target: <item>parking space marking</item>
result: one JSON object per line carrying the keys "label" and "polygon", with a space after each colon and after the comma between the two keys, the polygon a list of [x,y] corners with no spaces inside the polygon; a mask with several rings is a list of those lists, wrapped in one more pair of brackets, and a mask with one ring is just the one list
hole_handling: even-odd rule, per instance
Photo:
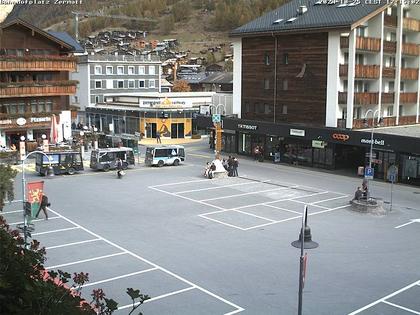
{"label": "parking space marking", "polygon": [[302,201],[296,199],[292,201],[302,204],[304,204],[309,206],[311,205],[321,208],[326,209],[330,209],[330,208],[323,206],[313,204],[315,203],[310,203]]}
{"label": "parking space marking", "polygon": [[69,243],[58,245],[48,247],[44,248],[48,250],[52,249],[65,247],[77,245],[88,243],[95,242],[95,241],[99,241],[102,239],[95,238],[97,239],[93,239],[81,241]]}
{"label": "parking space marking", "polygon": [[274,220],[260,216],[254,214],[239,210],[232,210],[232,211],[240,213],[251,216],[261,219],[273,222],[276,222],[276,220]]}
{"label": "parking space marking", "polygon": [[415,311],[411,309],[407,308],[397,304],[389,302],[390,301],[383,301],[383,303],[387,304],[394,307],[407,311],[411,313],[420,315],[420,312]]}
{"label": "parking space marking", "polygon": [[338,197],[331,198],[319,201],[313,202],[310,204],[315,205],[318,203],[320,203],[330,201],[344,198],[348,197],[348,195],[344,195],[344,193],[342,196]]}
{"label": "parking space marking", "polygon": [[[208,220],[216,222],[220,224],[224,225],[237,229],[242,230],[244,231],[245,229],[238,226],[221,221],[213,218],[208,217],[204,214],[202,214],[198,215],[198,216]],[[231,211],[229,210],[228,210],[226,211]],[[226,212],[225,210],[224,212]]]}
{"label": "parking space marking", "polygon": [[136,275],[152,271],[157,270],[159,270],[155,267],[147,269],[144,270],[131,273],[106,279],[90,283],[83,285],[82,288],[92,286],[99,284],[108,282],[116,280],[125,278]]}
{"label": "parking space marking", "polygon": [[[9,223],[9,226],[13,225],[22,224],[24,223],[24,221],[21,221],[17,222]],[[43,221],[46,219],[34,219],[33,221],[32,219],[30,223],[35,222]],[[51,220],[58,219],[61,217],[57,216],[52,216],[54,217],[49,217],[48,220]]]}
{"label": "parking space marking", "polygon": [[33,236],[36,236],[41,235],[54,233],[66,231],[78,229],[78,227],[68,227],[70,228],[66,228],[54,230],[42,232],[34,233],[30,234]]}
{"label": "parking space marking", "polygon": [[283,208],[271,205],[272,204],[264,204],[266,205],[262,205],[264,206],[273,208],[278,209],[280,210],[289,212],[297,214],[301,214],[301,213],[296,211]]}
{"label": "parking space marking", "polygon": [[18,210],[8,211],[4,212],[0,212],[1,215],[8,214],[16,213],[20,212],[24,212],[23,211],[22,209]]}
{"label": "parking space marking", "polygon": [[[173,193],[177,195],[180,194],[194,192],[210,190],[217,189],[222,189],[222,188],[238,186],[247,185],[257,184],[260,182],[249,182],[245,183],[239,183],[228,185],[218,186],[205,188],[190,190],[189,190]],[[264,181],[260,183],[266,183],[270,181],[268,181]]]}
{"label": "parking space marking", "polygon": [[180,182],[174,183],[158,184],[160,185],[149,186],[149,188],[153,188],[157,187],[166,186],[176,185],[183,184],[192,183],[208,181],[208,179],[203,179],[199,180],[193,180]]}
{"label": "parking space marking", "polygon": [[[144,303],[149,303],[153,301],[154,301],[171,296],[185,292],[195,289],[197,289],[196,288],[192,286],[179,290],[175,291],[165,294],[155,297],[151,298],[148,300],[144,301]],[[137,303],[125,305],[117,308],[119,309],[117,310],[121,310],[125,309],[133,307],[131,306],[135,306],[139,305],[140,302],[135,302]],[[224,315],[232,314],[234,313],[228,313]]]}
{"label": "parking space marking", "polygon": [[105,255],[92,258],[81,260],[68,263],[61,264],[52,266],[45,267],[46,270],[59,268],[63,267],[77,264],[87,262],[93,261],[101,259],[105,259],[111,257],[128,254],[125,252],[119,252],[113,254]]}
{"label": "parking space marking", "polygon": [[404,224],[394,227],[396,229],[398,229],[405,226],[415,223],[420,223],[420,219],[410,219],[410,222],[408,222]]}
{"label": "parking space marking", "polygon": [[121,252],[117,253],[94,258],[82,260],[75,262],[68,263],[49,267],[45,268],[48,269],[46,270],[80,263],[120,255],[127,254],[156,268],[187,284],[224,303],[229,305],[236,309],[233,311],[223,315],[237,314],[245,309],[202,287],[197,285],[186,279],[170,271],[165,268],[158,265],[118,245],[113,242],[106,239],[84,227],[51,209],[50,210],[51,212],[68,222],[75,226],[76,226],[95,237],[120,250]]}
{"label": "parking space marking", "polygon": [[275,191],[288,189],[293,187],[281,187],[283,188],[278,188],[270,189],[266,190],[249,192],[238,194],[237,194],[226,196],[211,198],[199,200],[197,201],[210,201],[223,199],[232,198],[248,195],[256,194],[260,193],[269,192]]}
{"label": "parking space marking", "polygon": [[420,285],[420,280],[417,281],[390,294],[367,305],[348,314],[349,315],[355,315],[361,313],[361,312],[374,306],[385,301],[386,300],[403,292],[417,285]]}

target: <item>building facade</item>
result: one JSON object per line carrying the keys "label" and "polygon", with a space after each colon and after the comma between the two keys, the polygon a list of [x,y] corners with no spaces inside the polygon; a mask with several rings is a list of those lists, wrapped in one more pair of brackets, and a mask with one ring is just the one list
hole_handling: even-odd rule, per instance
{"label": "building facade", "polygon": [[[255,146],[264,146],[266,158],[273,159],[277,152],[281,162],[333,169],[347,169],[354,174],[359,166],[367,166],[371,157],[378,178],[387,178],[387,171],[390,165],[398,165],[400,181],[420,184],[420,152],[416,149],[420,144],[419,137],[397,134],[381,134],[381,127],[407,126],[419,129],[419,80],[420,8],[415,5],[394,4],[385,2],[373,4],[344,2],[329,4],[322,0],[314,2],[293,0],[231,32],[234,47],[233,94],[233,108],[240,108],[240,119],[226,119],[224,126],[224,144],[228,143],[229,151],[252,156]],[[208,117],[202,120],[202,126],[212,127]],[[371,127],[376,128],[374,139],[370,140]],[[372,141],[374,154],[370,157],[369,150]],[[376,123],[381,119],[381,126]]]}
{"label": "building facade", "polygon": [[72,74],[72,79],[80,81],[76,93],[71,101],[74,106],[78,107],[81,114],[79,119],[83,122],[84,116],[84,112],[87,106],[92,106],[97,103],[107,102],[106,97],[112,95],[125,95],[137,93],[152,92],[159,92],[161,88],[161,63],[158,58],[150,56],[124,56],[102,55],[87,55],[79,57],[78,68],[76,72]]}
{"label": "building facade", "polygon": [[50,136],[51,121],[53,113],[58,119],[59,140],[71,136],[71,123],[69,103],[69,96],[75,94],[77,82],[69,79],[69,73],[76,70],[76,59],[72,56],[73,46],[66,42],[22,20],[15,20],[0,26],[0,145],[8,147],[18,144],[23,135],[27,141],[41,140],[42,135]]}

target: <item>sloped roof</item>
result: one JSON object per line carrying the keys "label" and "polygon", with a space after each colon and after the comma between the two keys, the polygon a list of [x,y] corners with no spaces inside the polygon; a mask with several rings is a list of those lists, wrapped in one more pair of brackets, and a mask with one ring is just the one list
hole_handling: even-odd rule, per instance
{"label": "sloped roof", "polygon": [[200,83],[209,84],[233,84],[233,73],[231,72],[214,72],[207,77],[201,80]]}
{"label": "sloped roof", "polygon": [[[232,36],[242,36],[263,33],[272,33],[302,31],[331,28],[353,28],[354,24],[371,15],[375,15],[391,5],[384,1],[379,4],[367,4],[362,0],[348,0],[348,4],[355,4],[361,2],[356,5],[341,5],[345,1],[325,0],[291,0],[291,1],[276,9],[234,30],[229,34]],[[298,10],[301,5],[305,5],[308,10],[299,16]],[[295,20],[287,22],[290,18],[296,18]]]}
{"label": "sloped roof", "polygon": [[54,36],[64,42],[65,42],[74,48],[74,53],[84,53],[85,50],[84,49],[76,40],[76,39],[69,35],[68,33],[64,32],[48,31],[48,33]]}
{"label": "sloped roof", "polygon": [[36,32],[52,41],[61,46],[62,46],[71,51],[73,51],[74,47],[68,43],[47,32],[46,32],[39,28],[21,19],[14,19],[9,22],[1,24],[0,23],[0,28],[3,29],[10,27],[14,25],[21,25],[27,28]]}

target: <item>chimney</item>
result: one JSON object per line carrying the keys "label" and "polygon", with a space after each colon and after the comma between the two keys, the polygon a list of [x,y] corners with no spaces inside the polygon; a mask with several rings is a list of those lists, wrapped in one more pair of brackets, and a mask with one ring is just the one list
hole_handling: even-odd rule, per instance
{"label": "chimney", "polygon": [[308,10],[306,5],[300,5],[298,9],[298,13],[299,15],[303,15]]}

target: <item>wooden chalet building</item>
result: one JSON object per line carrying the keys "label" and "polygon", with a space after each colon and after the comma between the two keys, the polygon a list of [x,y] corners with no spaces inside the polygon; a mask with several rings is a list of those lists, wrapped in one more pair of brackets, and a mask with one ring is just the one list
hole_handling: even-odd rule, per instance
{"label": "wooden chalet building", "polygon": [[18,143],[22,135],[29,141],[39,140],[44,133],[49,138],[52,114],[57,115],[59,139],[68,138],[71,134],[71,117],[69,105],[69,96],[76,92],[76,81],[69,80],[69,73],[76,71],[76,59],[71,54],[76,48],[69,42],[71,38],[65,33],[48,33],[22,20],[16,20],[0,25],[0,145],[9,147]]}
{"label": "wooden chalet building", "polygon": [[[399,180],[420,184],[420,137],[420,106],[419,102],[420,88],[419,72],[420,58],[419,50],[420,38],[420,6],[382,1],[377,4],[363,2],[341,1],[331,5],[323,0],[294,0],[230,32],[234,46],[233,93],[233,108],[239,119],[224,118],[224,143],[235,144],[235,153],[251,155],[256,145],[264,145],[266,158],[273,159],[274,153],[280,153],[280,162],[334,169],[347,168],[355,173],[358,167],[367,165],[373,116],[381,119],[381,127],[375,124],[374,153],[376,177],[386,178],[388,167],[395,163],[400,169]],[[201,126],[210,125],[208,117],[202,117]],[[368,129],[364,131],[364,118],[368,119]],[[409,126],[410,131],[402,131],[401,126]]]}

